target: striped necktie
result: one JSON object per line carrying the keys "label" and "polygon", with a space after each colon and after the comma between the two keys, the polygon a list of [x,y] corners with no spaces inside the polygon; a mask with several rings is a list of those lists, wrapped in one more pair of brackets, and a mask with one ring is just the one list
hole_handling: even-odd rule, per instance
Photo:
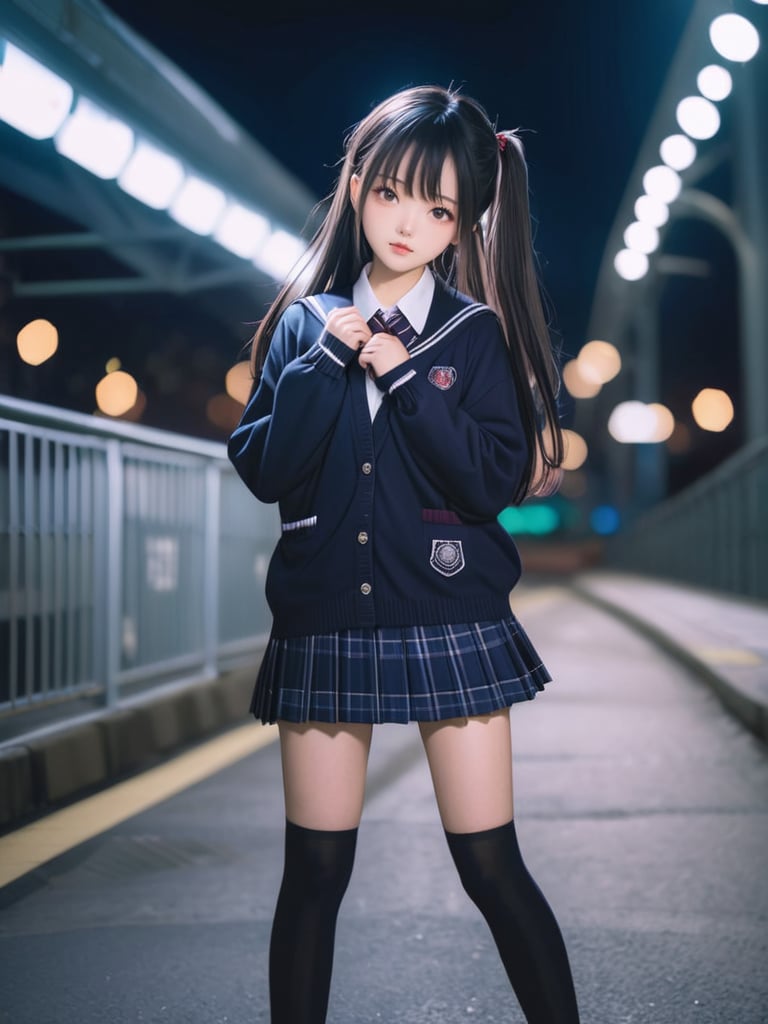
{"label": "striped necktie", "polygon": [[396,335],[405,347],[409,348],[418,337],[418,334],[398,307],[394,307],[387,317],[380,308],[369,320],[368,324],[373,333],[382,332]]}

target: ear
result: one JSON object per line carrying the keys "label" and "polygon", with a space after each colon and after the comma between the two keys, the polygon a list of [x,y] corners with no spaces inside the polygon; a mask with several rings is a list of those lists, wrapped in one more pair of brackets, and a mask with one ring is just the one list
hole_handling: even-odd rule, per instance
{"label": "ear", "polygon": [[349,187],[350,191],[350,198],[351,204],[357,212],[357,207],[361,181],[360,175],[352,174]]}

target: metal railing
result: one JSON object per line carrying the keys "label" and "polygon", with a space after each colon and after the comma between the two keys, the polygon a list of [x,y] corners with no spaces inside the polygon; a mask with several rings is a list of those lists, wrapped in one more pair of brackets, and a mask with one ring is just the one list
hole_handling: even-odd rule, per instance
{"label": "metal railing", "polygon": [[280,527],[275,510],[252,498],[228,462],[224,445],[121,422],[114,422],[0,396],[0,716],[84,695],[109,706],[135,691],[170,680],[206,678],[253,656],[266,639],[272,620],[264,597],[265,570]]}
{"label": "metal railing", "polygon": [[725,591],[760,600],[768,600],[768,438],[763,438],[748,445],[684,491],[647,512],[605,549],[605,563],[611,566],[678,580],[699,586]]}

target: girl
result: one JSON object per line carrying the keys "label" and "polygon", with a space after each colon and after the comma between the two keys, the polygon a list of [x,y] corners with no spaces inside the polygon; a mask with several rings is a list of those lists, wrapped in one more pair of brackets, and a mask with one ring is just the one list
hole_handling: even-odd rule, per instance
{"label": "girl", "polygon": [[568,960],[556,919],[521,859],[514,827],[509,707],[543,689],[550,676],[510,609],[509,595],[521,573],[516,546],[496,520],[503,507],[555,486],[563,453],[555,399],[557,376],[535,272],[523,151],[514,132],[497,133],[479,103],[450,89],[418,86],[398,93],[372,110],[349,136],[336,189],[302,266],[281,290],[253,338],[253,394],[229,442],[230,459],[249,488],[263,502],[279,502],[283,530],[265,582],[274,625],[256,683],[251,710],[260,721],[279,725],[286,811],[284,872],[272,926],[269,967],[272,1024],[321,1024],[326,1019],[337,912],[349,880],[362,808],[372,723],[418,721],[447,841],[465,890],[485,916],[523,1013],[534,1024],[571,1024],[579,1019]]}

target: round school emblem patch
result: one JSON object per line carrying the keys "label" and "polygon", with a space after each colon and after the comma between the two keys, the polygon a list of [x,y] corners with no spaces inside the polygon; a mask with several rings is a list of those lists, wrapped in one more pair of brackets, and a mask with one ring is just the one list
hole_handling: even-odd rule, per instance
{"label": "round school emblem patch", "polygon": [[428,376],[428,381],[441,390],[447,390],[453,386],[457,378],[457,374],[455,368],[451,366],[433,366],[430,370]]}
{"label": "round school emblem patch", "polygon": [[433,540],[430,561],[430,565],[438,572],[447,577],[453,576],[462,570],[465,565],[462,542],[457,540]]}

